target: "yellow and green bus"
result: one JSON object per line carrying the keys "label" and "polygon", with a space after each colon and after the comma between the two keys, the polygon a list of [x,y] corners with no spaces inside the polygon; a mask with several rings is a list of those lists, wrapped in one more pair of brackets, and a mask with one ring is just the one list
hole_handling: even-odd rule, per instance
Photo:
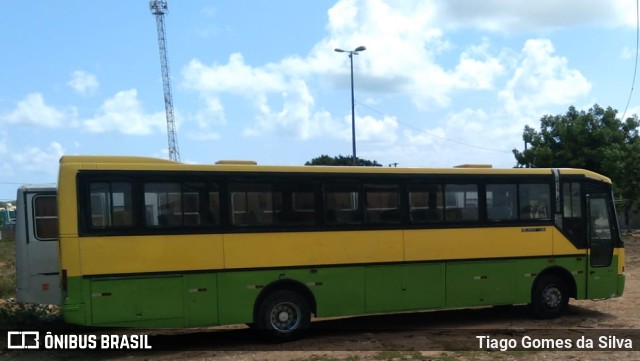
{"label": "yellow and green bus", "polygon": [[78,325],[149,327],[196,327],[246,323],[277,339],[294,339],[310,326],[310,318],[517,304],[529,304],[536,318],[559,317],[570,299],[601,299],[622,296],[624,285],[624,251],[613,202],[611,181],[602,175],[579,169],[498,169],[476,166],[445,169],[300,166],[260,166],[246,162],[224,162],[208,165],[192,165],[157,159],[136,157],[64,156],[60,162],[58,189],[59,245],[64,320]]}

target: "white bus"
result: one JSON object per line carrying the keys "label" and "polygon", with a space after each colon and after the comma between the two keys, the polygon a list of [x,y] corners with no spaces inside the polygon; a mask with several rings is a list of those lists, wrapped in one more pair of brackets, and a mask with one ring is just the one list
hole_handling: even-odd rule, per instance
{"label": "white bus", "polygon": [[62,297],[60,277],[58,232],[57,189],[56,184],[44,184],[42,185],[22,185],[17,192],[17,207],[15,240],[16,250],[16,297],[19,302],[62,305]]}

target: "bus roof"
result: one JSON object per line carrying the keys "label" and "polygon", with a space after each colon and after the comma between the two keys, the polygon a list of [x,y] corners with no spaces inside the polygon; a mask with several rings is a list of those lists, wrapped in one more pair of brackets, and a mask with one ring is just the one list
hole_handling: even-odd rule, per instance
{"label": "bus roof", "polygon": [[[440,168],[405,167],[375,167],[353,166],[290,166],[260,165],[250,162],[224,162],[217,164],[187,164],[159,158],[130,156],[78,155],[66,155],[60,158],[60,166],[72,166],[78,169],[140,170],[171,170],[237,172],[266,172],[315,173],[392,174],[437,174],[448,175],[476,174],[497,175],[501,174],[508,175],[526,174],[535,175],[552,175],[553,168],[489,168],[484,165],[476,167],[468,165],[464,167]],[[611,183],[610,178],[588,170],[569,168],[559,168],[561,175],[580,175],[603,182]]]}
{"label": "bus roof", "polygon": [[57,185],[53,183],[48,183],[46,184],[24,184],[22,185],[18,188],[19,192],[29,192],[48,191],[54,191],[57,189]]}

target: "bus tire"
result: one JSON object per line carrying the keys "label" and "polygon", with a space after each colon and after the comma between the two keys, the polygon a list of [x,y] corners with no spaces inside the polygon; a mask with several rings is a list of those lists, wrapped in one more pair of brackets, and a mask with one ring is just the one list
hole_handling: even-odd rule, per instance
{"label": "bus tire", "polygon": [[534,317],[541,319],[550,319],[558,317],[566,310],[569,298],[568,289],[563,278],[557,275],[551,274],[541,276],[535,283],[532,290],[531,309]]}
{"label": "bus tire", "polygon": [[265,297],[263,301],[260,303],[254,324],[256,328],[266,335],[271,340],[280,342],[293,340],[301,337],[310,324],[310,308],[307,302],[302,296],[295,292],[287,290],[278,290]]}

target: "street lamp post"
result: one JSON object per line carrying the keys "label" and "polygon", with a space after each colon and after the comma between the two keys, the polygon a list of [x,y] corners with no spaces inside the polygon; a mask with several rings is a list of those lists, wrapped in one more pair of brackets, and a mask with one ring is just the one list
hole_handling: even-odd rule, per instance
{"label": "street lamp post", "polygon": [[356,55],[360,52],[366,50],[366,46],[360,46],[355,49],[350,51],[337,48],[334,50],[337,52],[343,52],[348,53],[350,60],[351,87],[351,102],[352,124],[352,156],[353,166],[357,165],[356,148],[355,122],[355,112],[354,89],[353,66],[353,55]]}

